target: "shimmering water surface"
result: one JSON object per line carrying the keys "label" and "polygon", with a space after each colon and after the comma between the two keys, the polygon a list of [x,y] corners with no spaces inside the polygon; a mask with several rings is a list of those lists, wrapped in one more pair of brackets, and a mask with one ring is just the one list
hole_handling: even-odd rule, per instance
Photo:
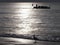
{"label": "shimmering water surface", "polygon": [[[53,36],[60,36],[60,4],[59,6],[60,3],[41,3],[43,2],[39,3],[0,3],[0,34],[12,34],[23,35],[27,35],[28,37],[28,33],[30,35],[40,35],[47,36],[47,37],[52,35]],[[0,44],[7,45],[16,45],[21,44],[19,45],[24,44],[28,45],[27,44],[36,45],[60,45],[59,42],[49,42],[41,41],[37,41],[36,44],[33,43],[36,41],[32,40],[18,38],[6,37],[0,37]],[[46,6],[44,5],[49,6],[52,8],[50,9],[33,9],[33,8],[32,4],[34,4],[35,7],[35,4]]]}

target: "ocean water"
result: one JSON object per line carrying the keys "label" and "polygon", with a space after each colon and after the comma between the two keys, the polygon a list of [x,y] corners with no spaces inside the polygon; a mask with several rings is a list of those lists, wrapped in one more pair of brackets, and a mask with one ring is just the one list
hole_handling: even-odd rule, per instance
{"label": "ocean water", "polygon": [[[59,41],[60,39],[60,4],[59,6],[60,3],[53,2],[47,3],[48,2],[42,3],[44,2],[37,3],[25,3],[21,2],[19,3],[0,3],[0,35],[3,35],[1,36],[0,37],[0,44],[3,45],[24,45],[22,44],[27,45],[31,45],[29,44],[34,45],[60,45],[60,42],[57,42],[58,41],[54,42],[49,41],[50,40],[57,40]],[[31,35],[39,35],[36,37],[39,38],[41,37],[37,37],[40,36],[42,36],[42,39],[48,38],[48,40],[48,41],[40,41],[37,40],[35,44],[34,42],[36,41],[31,39],[18,38],[16,37],[17,38],[10,37],[6,37],[4,34],[8,34],[13,35],[11,34],[20,35],[24,35],[22,36],[26,35],[26,37],[34,37]],[[37,4],[43,6],[49,6],[52,8],[48,9],[36,9],[32,8]],[[31,5],[33,4],[33,6]],[[2,36],[4,35],[4,37]],[[52,38],[53,36],[53,39]]]}

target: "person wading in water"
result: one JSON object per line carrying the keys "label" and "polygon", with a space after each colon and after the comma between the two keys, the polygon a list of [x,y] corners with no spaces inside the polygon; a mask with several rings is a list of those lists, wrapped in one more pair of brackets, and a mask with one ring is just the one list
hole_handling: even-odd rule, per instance
{"label": "person wading in water", "polygon": [[34,36],[36,35],[34,33],[33,38],[35,41],[34,43],[36,43],[36,39],[38,39]]}

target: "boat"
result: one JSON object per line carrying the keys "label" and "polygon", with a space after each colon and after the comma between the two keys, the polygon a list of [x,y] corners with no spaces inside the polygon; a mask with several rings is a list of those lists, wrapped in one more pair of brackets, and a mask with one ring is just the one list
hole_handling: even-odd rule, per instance
{"label": "boat", "polygon": [[36,6],[35,6],[32,8],[39,9],[50,9],[50,7],[48,6],[37,6],[37,3]]}

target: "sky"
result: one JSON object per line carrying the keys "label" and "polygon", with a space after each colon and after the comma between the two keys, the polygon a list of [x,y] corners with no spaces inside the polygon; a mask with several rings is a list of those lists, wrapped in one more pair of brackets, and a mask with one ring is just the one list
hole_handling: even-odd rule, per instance
{"label": "sky", "polygon": [[20,2],[60,2],[60,0],[0,0],[0,2],[17,2],[15,1]]}

